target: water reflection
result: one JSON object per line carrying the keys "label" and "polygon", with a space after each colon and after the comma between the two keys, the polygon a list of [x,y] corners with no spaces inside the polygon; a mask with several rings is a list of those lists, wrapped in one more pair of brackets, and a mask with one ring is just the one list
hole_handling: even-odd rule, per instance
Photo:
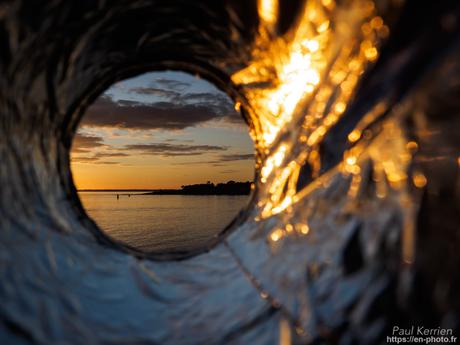
{"label": "water reflection", "polygon": [[119,193],[119,199],[114,192],[80,192],[79,196],[88,214],[109,236],[126,244],[146,252],[165,252],[184,251],[198,249],[217,236],[231,221],[247,203],[247,196],[243,195],[232,196],[224,195],[197,196],[185,195],[142,195],[141,192]]}

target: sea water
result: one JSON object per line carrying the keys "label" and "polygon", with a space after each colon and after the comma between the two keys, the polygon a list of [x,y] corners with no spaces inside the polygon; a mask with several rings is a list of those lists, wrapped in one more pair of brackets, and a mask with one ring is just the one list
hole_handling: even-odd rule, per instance
{"label": "sea water", "polygon": [[144,251],[159,251],[195,249],[206,244],[213,237],[219,234],[248,202],[248,196],[225,196],[219,195],[203,196],[181,195],[143,195],[138,192],[79,192],[80,199],[87,213],[108,236]]}

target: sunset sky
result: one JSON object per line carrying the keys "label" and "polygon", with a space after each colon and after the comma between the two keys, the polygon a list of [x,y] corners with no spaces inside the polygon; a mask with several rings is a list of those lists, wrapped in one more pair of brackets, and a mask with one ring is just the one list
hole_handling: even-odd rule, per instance
{"label": "sunset sky", "polygon": [[71,156],[73,176],[77,189],[133,189],[178,188],[185,184],[203,183],[207,181],[224,182],[231,180],[242,181],[253,180],[254,170],[253,145],[242,117],[234,109],[232,101],[223,93],[207,82],[184,73],[168,71],[149,73],[115,84],[102,95],[88,110],[81,123],[73,144]]}

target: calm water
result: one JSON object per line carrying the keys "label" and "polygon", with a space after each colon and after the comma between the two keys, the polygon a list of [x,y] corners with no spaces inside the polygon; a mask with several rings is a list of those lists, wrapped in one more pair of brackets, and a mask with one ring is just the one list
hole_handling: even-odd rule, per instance
{"label": "calm water", "polygon": [[229,223],[246,204],[249,196],[193,196],[171,195],[147,195],[133,194],[129,197],[122,191],[119,199],[116,198],[116,192],[80,192],[79,196],[89,216],[110,236],[145,251],[162,251],[174,249],[188,249],[198,247],[217,234]]}

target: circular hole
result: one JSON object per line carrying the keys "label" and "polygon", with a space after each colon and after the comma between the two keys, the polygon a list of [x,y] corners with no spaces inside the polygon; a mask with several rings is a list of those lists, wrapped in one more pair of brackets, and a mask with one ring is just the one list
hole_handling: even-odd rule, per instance
{"label": "circular hole", "polygon": [[71,153],[71,165],[73,177],[81,202],[87,213],[105,234],[115,241],[146,253],[163,253],[192,251],[212,245],[222,231],[247,203],[254,174],[254,150],[246,124],[228,96],[206,81],[182,72],[167,71],[147,73],[115,84],[107,90],[89,107],[81,121],[73,141]]}

